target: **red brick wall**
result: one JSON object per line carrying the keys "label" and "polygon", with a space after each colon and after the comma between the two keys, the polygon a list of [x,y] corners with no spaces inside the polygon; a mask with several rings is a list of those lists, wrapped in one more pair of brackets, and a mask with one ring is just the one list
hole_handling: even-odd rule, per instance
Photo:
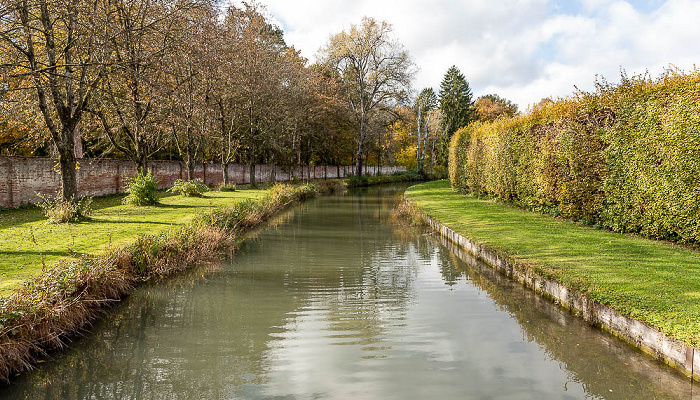
{"label": "red brick wall", "polygon": [[[0,157],[0,207],[15,207],[20,205],[39,201],[38,193],[49,195],[56,193],[60,188],[60,177],[55,159],[38,157]],[[132,162],[125,160],[113,160],[79,159],[78,179],[79,195],[99,196],[123,192],[124,176],[132,177],[137,173]],[[289,181],[293,175],[298,179],[319,179],[345,177],[354,171],[353,166],[339,166],[286,167],[265,164],[256,166],[256,182]],[[187,172],[185,164],[177,161],[150,161],[149,169],[160,182],[159,187],[164,188],[171,187],[177,179],[185,179]],[[218,185],[224,181],[220,163],[206,163],[195,165],[195,178],[199,178],[209,185]],[[249,165],[229,164],[229,180],[236,184],[249,184]],[[383,175],[406,169],[402,167],[378,167]],[[366,166],[367,175],[375,175],[377,168],[373,166]]]}

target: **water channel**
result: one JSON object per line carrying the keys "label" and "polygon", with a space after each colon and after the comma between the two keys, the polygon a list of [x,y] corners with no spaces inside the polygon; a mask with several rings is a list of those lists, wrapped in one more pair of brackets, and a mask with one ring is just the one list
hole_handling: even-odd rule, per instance
{"label": "water channel", "polygon": [[358,190],[349,194],[312,200],[287,212],[239,246],[230,260],[143,288],[107,313],[84,337],[73,341],[66,352],[55,353],[34,372],[18,377],[10,386],[0,388],[0,399],[429,399],[677,399],[700,400],[700,387],[617,340],[594,329],[458,251],[453,251],[438,238],[391,223],[390,215],[402,187]]}

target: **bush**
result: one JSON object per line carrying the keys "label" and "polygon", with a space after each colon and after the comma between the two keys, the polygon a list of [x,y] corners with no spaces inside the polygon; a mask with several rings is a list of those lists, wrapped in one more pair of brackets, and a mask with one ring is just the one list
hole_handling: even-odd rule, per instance
{"label": "bush", "polygon": [[124,191],[129,194],[124,198],[123,203],[138,206],[156,205],[159,201],[157,194],[157,189],[158,181],[154,179],[150,172],[145,175],[141,173],[132,178],[126,178],[127,183]]}
{"label": "bush", "polygon": [[[194,179],[196,180],[189,181],[177,180],[172,188],[168,189],[169,192],[179,194],[186,197],[202,197],[205,192],[209,191],[209,187],[203,183],[201,179]],[[235,184],[234,187],[235,190]]]}
{"label": "bush", "polygon": [[37,205],[42,209],[44,214],[51,223],[61,223],[76,222],[87,218],[91,213],[92,197],[84,197],[77,201],[64,201],[60,196],[52,197],[46,197],[39,195],[43,201]]}
{"label": "bush", "polygon": [[475,123],[458,131],[451,141],[449,171],[451,185],[460,191],[493,197],[524,208],[553,214],[620,232],[634,232],[655,238],[695,244],[700,242],[700,134],[700,70],[687,74],[670,70],[656,80],[645,76],[628,77],[624,75],[618,86],[598,81],[595,93],[577,93],[573,98],[542,105],[523,115],[487,123]]}
{"label": "bush", "polygon": [[359,187],[366,186],[369,184],[369,180],[367,176],[350,176],[350,177],[346,179],[347,185],[349,187]]}
{"label": "bush", "polygon": [[225,192],[235,192],[237,188],[236,184],[222,184],[218,189],[218,191]]}

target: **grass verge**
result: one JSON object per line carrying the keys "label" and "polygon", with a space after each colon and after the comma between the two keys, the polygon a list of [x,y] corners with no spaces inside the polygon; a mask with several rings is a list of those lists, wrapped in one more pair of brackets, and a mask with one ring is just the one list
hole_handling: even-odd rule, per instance
{"label": "grass verge", "polygon": [[461,195],[452,191],[447,180],[414,185],[405,192],[407,199],[419,206],[424,213],[471,240],[522,263],[530,265],[536,272],[565,284],[570,288],[584,292],[593,300],[613,308],[625,315],[644,322],[667,334],[695,347],[700,346],[700,253],[677,245],[585,227],[563,220],[514,208],[491,201]]}
{"label": "grass verge", "polygon": [[121,204],[123,196],[113,196],[94,199],[93,206],[94,212],[88,220],[79,223],[61,224],[47,224],[41,210],[35,207],[7,210],[0,212],[0,296],[7,296],[32,277],[42,272],[45,267],[52,265],[60,259],[67,257],[76,259],[84,254],[96,254],[111,245],[122,245],[133,240],[141,233],[158,234],[186,225],[196,213],[250,199],[258,199],[264,196],[265,190],[239,190],[234,192],[209,192],[201,198],[170,195],[163,191],[159,193],[161,204],[157,206],[137,207]]}
{"label": "grass verge", "polygon": [[46,349],[62,347],[65,337],[80,330],[100,313],[105,306],[127,295],[137,284],[159,277],[171,275],[217,255],[220,250],[231,245],[240,234],[266,220],[286,206],[330,189],[310,184],[295,187],[284,185],[272,186],[262,198],[242,200],[231,205],[191,215],[193,210],[182,216],[180,228],[140,235],[133,243],[109,246],[97,254],[86,254],[76,258],[65,258],[0,301],[0,380],[7,380],[14,374],[30,368],[32,364]]}

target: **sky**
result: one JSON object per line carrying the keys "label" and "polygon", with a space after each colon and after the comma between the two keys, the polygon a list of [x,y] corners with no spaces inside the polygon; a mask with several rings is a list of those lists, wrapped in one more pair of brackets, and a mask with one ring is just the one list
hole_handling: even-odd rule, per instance
{"label": "sky", "polygon": [[669,65],[688,71],[700,65],[700,0],[472,0],[258,0],[265,6],[270,17],[284,30],[286,41],[313,62],[318,51],[328,40],[330,36],[359,23],[366,16],[392,23],[396,37],[410,53],[418,68],[414,83],[415,91],[431,86],[437,91],[446,70],[455,64],[466,77],[476,97],[493,93],[517,103],[522,111],[546,97],[556,98],[570,96],[577,89],[591,91],[598,75],[612,82],[619,82],[621,68],[629,75],[648,72],[656,78]]}

